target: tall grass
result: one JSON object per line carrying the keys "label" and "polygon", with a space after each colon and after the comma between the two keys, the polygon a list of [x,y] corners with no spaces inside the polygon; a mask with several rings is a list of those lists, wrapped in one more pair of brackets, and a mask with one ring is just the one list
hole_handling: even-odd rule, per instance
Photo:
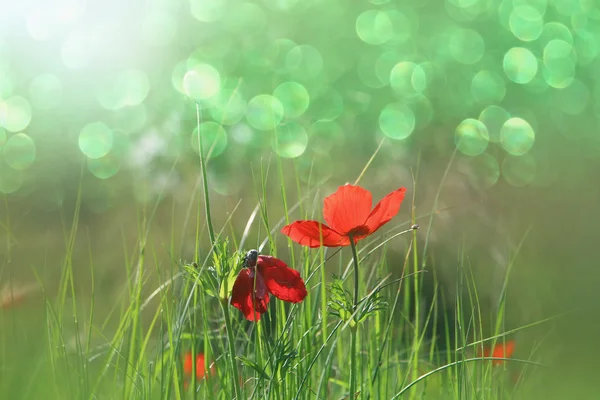
{"label": "tall grass", "polygon": [[[135,248],[128,248],[128,240],[124,237],[122,249],[104,249],[123,253],[123,269],[127,272],[118,298],[98,298],[94,279],[99,265],[86,232],[79,228],[81,195],[70,215],[63,215],[64,254],[61,263],[61,276],[57,291],[43,278],[45,266],[31,266],[43,294],[42,321],[28,321],[18,306],[0,308],[0,361],[0,398],[94,399],[99,398],[146,399],[337,399],[504,398],[518,392],[522,378],[515,385],[509,377],[521,367],[535,362],[511,359],[512,363],[496,366],[480,355],[484,346],[505,340],[504,318],[505,296],[512,263],[507,267],[504,288],[493,316],[494,328],[488,339],[483,325],[484,313],[467,254],[459,249],[456,298],[445,298],[434,276],[433,301],[423,302],[424,277],[435,270],[435,261],[427,257],[428,242],[420,243],[416,224],[429,221],[424,229],[435,229],[430,210],[418,218],[418,193],[413,193],[412,204],[405,205],[387,232],[359,242],[359,247],[309,250],[297,246],[278,233],[283,224],[299,219],[318,219],[322,194],[318,184],[301,185],[296,175],[294,188],[285,177],[295,173],[293,164],[277,159],[262,162],[254,177],[256,209],[248,218],[233,211],[224,225],[214,226],[206,170],[205,146],[199,134],[199,182],[203,195],[190,200],[190,222],[196,224],[194,260],[182,260],[174,238],[184,234],[173,222],[169,243],[164,244],[171,258],[169,265],[149,261],[158,250],[149,244],[148,235],[158,203],[138,209],[138,235]],[[243,254],[252,247],[282,259],[303,276],[310,293],[302,303],[291,305],[272,298],[268,311],[258,323],[249,322],[228,302],[232,284],[242,265]],[[76,245],[89,249],[90,282],[79,282],[73,256]],[[205,354],[205,365],[192,364],[192,372],[183,370],[184,353]],[[232,219],[247,218],[246,230],[237,233],[230,223]],[[280,192],[278,197],[268,191],[268,179],[276,179]],[[403,250],[400,262],[387,256],[389,247]],[[2,223],[8,238],[12,237],[8,209]],[[100,306],[110,310],[100,319],[96,310]],[[284,211],[280,216],[271,211],[273,204]],[[264,238],[250,246],[250,237]]]}

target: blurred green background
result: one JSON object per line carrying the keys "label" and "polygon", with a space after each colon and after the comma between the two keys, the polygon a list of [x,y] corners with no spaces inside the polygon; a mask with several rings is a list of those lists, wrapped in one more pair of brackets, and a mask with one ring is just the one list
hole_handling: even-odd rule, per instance
{"label": "blurred green background", "polygon": [[[162,266],[193,257],[199,184],[198,131],[211,157],[207,167],[217,226],[222,226],[241,199],[231,224],[239,236],[256,204],[262,167],[276,174],[276,156],[281,158],[291,195],[296,201],[296,186],[319,189],[318,197],[332,192],[338,185],[354,181],[383,139],[382,148],[361,182],[377,198],[400,186],[408,186],[419,216],[431,212],[438,187],[451,160],[431,232],[434,246],[454,249],[449,268],[453,269],[464,232],[470,254],[505,245],[504,261],[526,235],[510,284],[516,326],[576,308],[585,311],[558,327],[556,343],[568,344],[565,351],[579,366],[590,349],[579,335],[594,338],[597,327],[597,261],[600,140],[600,4],[594,0],[426,0],[422,1],[274,0],[167,0],[127,1],[31,0],[4,5],[0,17],[0,143],[1,241],[0,286],[32,284],[35,270],[51,295],[65,257],[65,235],[71,225],[80,190],[81,211],[74,254],[76,277],[85,299],[93,263],[98,294],[110,299],[123,288],[124,261],[134,252],[145,215],[154,215],[148,241],[154,250],[148,256]],[[267,184],[272,219],[282,218],[280,186],[275,177]],[[480,265],[490,287],[502,282],[504,269]],[[410,203],[404,205],[403,224],[409,225]],[[181,254],[169,254],[170,242],[181,248]]]}

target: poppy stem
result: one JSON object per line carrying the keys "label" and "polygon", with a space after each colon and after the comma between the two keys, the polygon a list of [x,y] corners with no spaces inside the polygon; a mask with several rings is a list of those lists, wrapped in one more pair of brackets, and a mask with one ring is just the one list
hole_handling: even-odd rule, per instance
{"label": "poppy stem", "polygon": [[354,264],[354,292],[353,307],[354,321],[350,324],[351,336],[351,360],[350,383],[350,391],[349,395],[350,400],[354,400],[356,391],[357,365],[357,338],[358,322],[356,314],[358,306],[359,296],[359,261],[355,242],[351,234],[350,237],[350,243]]}
{"label": "poppy stem", "polygon": [[239,380],[239,374],[236,361],[236,357],[234,339],[234,334],[232,330],[231,319],[228,306],[229,305],[227,300],[221,301],[221,306],[223,310],[225,320],[229,349],[230,360],[232,371],[234,376],[232,378],[234,389],[235,395],[237,399],[241,399],[241,390]]}

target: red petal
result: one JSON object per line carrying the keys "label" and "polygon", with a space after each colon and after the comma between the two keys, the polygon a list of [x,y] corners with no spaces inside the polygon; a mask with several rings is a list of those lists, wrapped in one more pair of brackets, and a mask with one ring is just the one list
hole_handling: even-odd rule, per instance
{"label": "red petal", "polygon": [[336,192],[324,199],[324,210],[323,208],[324,219],[330,227],[344,236],[354,228],[364,225],[371,211],[372,203],[372,197],[369,191],[361,187],[347,184],[349,185],[340,186]]}
{"label": "red petal", "polygon": [[[493,348],[485,348],[483,351],[483,357],[505,358],[511,358],[515,348],[515,342],[513,339],[502,344],[503,343],[496,344]],[[493,360],[492,363],[494,365],[502,365],[504,362],[504,360]]]}
{"label": "red petal", "polygon": [[192,372],[192,353],[189,351],[184,355],[183,370],[186,375],[190,375]]}
{"label": "red petal", "polygon": [[391,220],[398,212],[405,195],[406,189],[403,187],[392,192],[387,195],[378,203],[370,214],[365,224],[367,225],[371,234],[378,230],[382,226]]}
{"label": "red petal", "polygon": [[204,377],[205,373],[205,359],[204,354],[201,353],[197,355],[196,360],[196,374],[197,378],[201,378]]}
{"label": "red petal", "polygon": [[305,284],[298,271],[290,268],[281,260],[270,256],[259,256],[258,267],[258,271],[262,276],[270,293],[281,300],[296,303],[300,302],[306,297],[307,293]]}
{"label": "red petal", "polygon": [[297,221],[282,228],[281,232],[289,237],[294,241],[301,245],[313,248],[320,247],[321,245],[328,247],[336,247],[349,245],[349,239],[341,235],[327,226],[317,221]]}
{"label": "red petal", "polygon": [[[196,375],[198,379],[204,377],[205,371],[205,359],[203,353],[199,353],[196,357]],[[191,375],[193,370],[192,359],[192,354],[190,350],[185,354],[184,359],[183,370],[186,375]]]}
{"label": "red petal", "polygon": [[266,312],[269,300],[269,296],[263,279],[259,273],[256,277],[256,287],[255,296],[252,296],[254,285],[254,271],[248,268],[244,268],[240,272],[232,288],[232,293],[231,304],[240,310],[249,321],[260,320],[260,315]]}

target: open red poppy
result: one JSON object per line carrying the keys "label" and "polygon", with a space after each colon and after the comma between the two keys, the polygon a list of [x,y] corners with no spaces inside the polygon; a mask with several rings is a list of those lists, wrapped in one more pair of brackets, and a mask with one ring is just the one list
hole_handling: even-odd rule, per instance
{"label": "open red poppy", "polygon": [[[514,351],[515,345],[515,340],[511,340],[504,343],[500,343],[496,344],[493,348],[483,348],[483,357],[504,358],[511,358]],[[491,365],[500,365],[504,364],[505,360],[493,360]],[[481,351],[478,352],[481,354]]]}
{"label": "open red poppy", "polygon": [[328,225],[315,221],[309,220],[297,221],[284,227],[281,232],[288,236],[294,241],[302,245],[313,248],[322,246],[331,247],[346,246],[350,244],[350,236],[356,242],[374,233],[382,226],[391,220],[398,212],[405,195],[406,189],[402,187],[388,194],[371,211],[372,203],[372,196],[369,191],[359,186],[347,185],[339,187],[337,191],[324,199],[324,218]]}
{"label": "open red poppy", "polygon": [[232,288],[231,304],[240,310],[249,321],[258,321],[263,313],[267,312],[267,306],[270,298],[269,293],[284,301],[295,303],[302,301],[307,295],[305,284],[298,271],[291,269],[280,259],[270,256],[258,255],[257,250],[250,250],[246,256],[246,267],[241,270]]}

